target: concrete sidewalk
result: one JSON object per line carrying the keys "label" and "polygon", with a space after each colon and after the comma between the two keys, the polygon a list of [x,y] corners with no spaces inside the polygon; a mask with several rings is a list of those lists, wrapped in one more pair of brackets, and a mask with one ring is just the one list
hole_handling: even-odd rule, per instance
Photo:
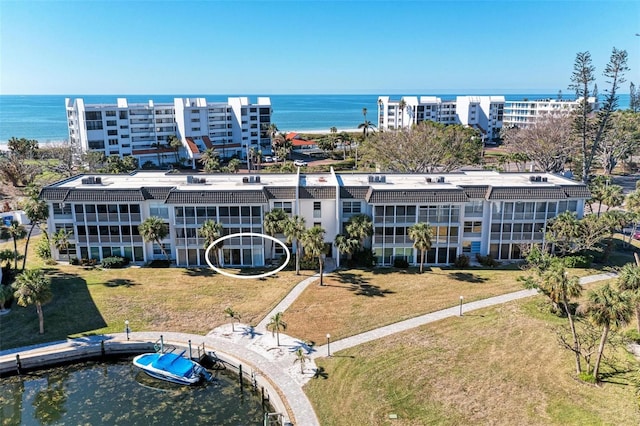
{"label": "concrete sidewalk", "polygon": [[[460,310],[459,306],[449,308],[385,326],[363,333],[330,343],[331,353],[345,349],[354,347],[364,343],[414,328],[450,317],[459,316]],[[533,296],[539,293],[535,290],[522,290],[520,291],[506,294],[476,301],[463,304],[462,309],[463,313],[501,304],[520,299]],[[611,273],[600,274],[584,277],[579,280],[582,285],[608,279],[613,278],[617,275]],[[316,358],[324,356],[327,352],[326,345],[315,347],[316,352],[309,356]]]}

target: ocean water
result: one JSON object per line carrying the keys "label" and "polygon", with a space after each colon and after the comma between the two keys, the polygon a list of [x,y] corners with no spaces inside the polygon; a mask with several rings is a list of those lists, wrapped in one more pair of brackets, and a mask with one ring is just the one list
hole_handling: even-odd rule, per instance
{"label": "ocean water", "polygon": [[[363,107],[368,109],[367,119],[376,125],[377,101],[378,95],[244,95],[66,95],[0,95],[0,144],[5,144],[11,137],[35,139],[42,143],[65,141],[68,137],[64,99],[82,97],[86,103],[116,103],[117,97],[126,97],[130,103],[139,102],[146,102],[151,99],[157,103],[172,102],[174,97],[204,97],[209,101],[226,101],[229,96],[247,96],[250,102],[256,102],[258,96],[270,96],[273,111],[272,121],[282,131],[326,130],[328,133],[330,128],[335,126],[339,129],[355,129],[363,120]],[[557,94],[504,94],[506,100],[556,98]],[[415,93],[410,95],[432,95],[440,97],[444,100],[455,99],[456,94]],[[629,94],[621,94],[618,108],[627,109],[629,104]],[[388,95],[398,100],[402,95],[381,93],[380,95]]]}

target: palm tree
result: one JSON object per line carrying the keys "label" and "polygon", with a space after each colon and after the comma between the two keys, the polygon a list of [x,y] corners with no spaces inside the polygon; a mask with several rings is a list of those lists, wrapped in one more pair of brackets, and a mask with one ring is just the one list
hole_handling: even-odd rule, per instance
{"label": "palm tree", "polygon": [[[46,224],[49,214],[49,210],[46,201],[35,198],[30,198],[24,206],[24,210],[27,217],[31,223],[30,229],[27,235],[27,239],[25,245],[25,253],[23,259],[22,270],[24,271],[26,264],[29,243],[31,235],[35,227],[41,224]],[[46,235],[46,230],[44,230],[44,231]]]}
{"label": "palm tree", "polygon": [[368,130],[372,127],[376,127],[375,126],[371,121],[367,120],[367,108],[363,108],[362,111],[364,119],[362,123],[358,125],[358,129],[363,129],[363,138],[367,138],[368,134]]}
{"label": "palm tree", "polygon": [[236,311],[234,311],[231,307],[227,307],[224,311],[224,312],[227,316],[231,318],[232,330],[234,333],[235,331],[234,324],[234,320],[238,320],[241,318],[240,314]]}
{"label": "palm tree", "polygon": [[637,329],[640,333],[640,266],[633,263],[628,263],[623,266],[619,272],[617,280],[617,288],[621,291],[627,291],[633,295],[634,306],[637,323]]}
{"label": "palm tree", "polygon": [[325,244],[324,240],[325,230],[320,226],[316,225],[306,230],[302,237],[303,244],[305,252],[313,257],[317,257],[319,262],[320,286],[323,286],[323,256],[325,253]]}
{"label": "palm tree", "polygon": [[69,239],[72,234],[65,229],[61,228],[56,232],[52,235],[54,245],[60,254],[64,250],[68,262],[70,260],[68,250],[70,244]]}
{"label": "palm tree", "polygon": [[[287,213],[283,209],[277,208],[272,210],[266,214],[264,219],[263,226],[266,233],[274,238],[278,233],[283,233],[284,231],[285,224],[288,219]],[[271,258],[275,257],[274,256],[274,249],[275,243],[272,239],[271,244]]]}
{"label": "palm tree", "polygon": [[431,249],[432,243],[432,229],[430,224],[425,222],[420,222],[408,228],[408,235],[410,239],[414,241],[413,247],[421,251],[420,269],[420,273],[422,273],[423,269],[425,254],[427,251]]}
{"label": "palm tree", "polygon": [[39,333],[44,334],[44,320],[43,316],[42,305],[51,300],[52,296],[49,279],[45,277],[43,272],[40,269],[24,270],[16,279],[13,285],[15,291],[14,296],[17,300],[18,305],[23,306],[35,305],[37,314],[39,319]]}
{"label": "palm tree", "polygon": [[406,106],[406,102],[403,97],[399,102],[398,108],[399,110],[398,112],[400,116],[400,126],[398,127],[403,128],[404,126],[404,110]]}
{"label": "palm tree", "polygon": [[213,148],[208,148],[200,155],[200,161],[203,165],[204,170],[209,172],[213,171],[217,171],[220,167],[219,157],[219,153]]}
{"label": "palm tree", "polygon": [[542,272],[542,278],[540,286],[550,299],[555,306],[562,305],[567,316],[572,334],[573,342],[573,349],[576,359],[576,373],[580,374],[581,370],[579,346],[579,342],[572,313],[569,307],[569,300],[573,298],[578,298],[582,293],[582,288],[578,277],[568,277],[562,258],[552,258],[549,268]]}
{"label": "palm tree", "polygon": [[633,230],[629,234],[627,243],[630,244],[634,234],[634,230],[638,227],[637,226],[640,222],[640,190],[637,189],[626,196],[625,209],[630,213],[633,223]]}
{"label": "palm tree", "polygon": [[335,239],[334,243],[336,247],[339,252],[347,255],[349,260],[353,253],[358,249],[359,245],[359,241],[356,239],[346,235],[342,234],[338,234]]}
{"label": "palm tree", "polygon": [[303,216],[294,215],[285,222],[283,232],[287,239],[287,243],[294,246],[296,253],[296,275],[300,275],[300,260],[302,249],[301,239],[306,231],[305,224],[305,220]]}
{"label": "palm tree", "polygon": [[359,246],[360,249],[364,249],[364,245],[365,239],[373,235],[373,223],[371,219],[368,215],[364,214],[356,214],[350,218],[346,225],[345,229],[349,236],[357,240],[358,240]]}
{"label": "palm tree", "polygon": [[5,303],[9,301],[13,295],[13,291],[11,286],[9,285],[4,285],[0,283],[0,312],[4,311],[5,309]]}
{"label": "palm tree", "polygon": [[168,227],[165,223],[162,218],[155,216],[150,216],[141,223],[138,227],[139,232],[145,242],[154,242],[158,245],[168,261],[170,260],[169,254],[166,251],[162,242],[163,239],[166,238],[169,232]]}
{"label": "palm tree", "polygon": [[588,295],[588,304],[586,308],[587,315],[594,324],[603,328],[602,334],[593,371],[593,376],[596,381],[598,380],[600,363],[611,327],[620,327],[626,325],[633,313],[632,301],[630,293],[616,291],[608,283],[597,289],[590,291]]}
{"label": "palm tree", "polygon": [[287,327],[286,321],[285,323],[283,319],[283,312],[279,312],[270,318],[270,322],[266,325],[267,330],[272,331],[272,337],[274,333],[277,337],[277,346],[280,346],[279,337],[280,330],[285,331]]}
{"label": "palm tree", "polygon": [[179,163],[179,151],[182,147],[183,146],[181,140],[174,135],[172,135],[168,137],[168,141],[167,145],[172,149],[174,150],[176,161],[176,163]]}
{"label": "palm tree", "polygon": [[[266,234],[274,237],[278,234],[284,232],[284,228],[285,224],[289,218],[284,210],[280,209],[274,209],[267,213],[264,217],[264,221],[262,225]],[[271,257],[273,258],[275,242],[272,239],[271,244]]]}
{"label": "palm tree", "polygon": [[15,220],[11,220],[10,225],[5,229],[13,241],[14,249],[14,269],[17,270],[18,266],[17,265],[19,256],[17,246],[17,240],[24,238],[27,234],[25,228],[19,222]]}
{"label": "palm tree", "polygon": [[159,142],[154,142],[156,143],[151,143],[150,147],[156,148],[157,161],[157,165],[159,169],[161,166],[161,151],[164,147],[164,145],[163,144]]}
{"label": "palm tree", "polygon": [[[223,225],[220,223],[209,219],[203,223],[199,231],[200,236],[204,239],[204,244],[205,249],[209,247],[212,243],[219,239],[223,234]],[[219,250],[223,247],[224,241],[218,243],[213,247],[215,262],[216,265],[220,265]]]}
{"label": "palm tree", "polygon": [[295,355],[294,364],[299,362],[301,367],[301,373],[304,374],[304,366],[306,362],[310,360],[310,356],[309,358],[304,352],[302,348],[300,347],[295,351]]}
{"label": "palm tree", "polygon": [[347,145],[351,146],[351,137],[348,133],[344,131],[337,135],[337,139],[339,140],[341,145],[343,149],[343,159],[346,159],[346,147]]}
{"label": "palm tree", "polygon": [[613,207],[617,207],[621,206],[625,199],[623,192],[623,188],[618,185],[608,185],[605,190],[598,210],[598,217],[600,214],[600,208],[603,203],[607,206],[607,212]]}

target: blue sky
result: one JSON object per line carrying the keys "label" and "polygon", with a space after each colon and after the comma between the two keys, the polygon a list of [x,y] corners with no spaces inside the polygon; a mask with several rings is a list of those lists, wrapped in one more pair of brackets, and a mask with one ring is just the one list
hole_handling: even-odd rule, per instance
{"label": "blue sky", "polygon": [[274,94],[497,93],[566,93],[576,52],[591,51],[601,93],[607,85],[601,74],[613,47],[629,51],[628,79],[640,84],[640,23],[640,1],[402,1],[130,1],[22,1],[0,0],[0,94]]}

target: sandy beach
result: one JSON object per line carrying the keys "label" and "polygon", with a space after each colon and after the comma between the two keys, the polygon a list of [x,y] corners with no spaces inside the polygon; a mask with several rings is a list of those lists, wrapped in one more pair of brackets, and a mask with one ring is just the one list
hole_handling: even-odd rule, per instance
{"label": "sandy beach", "polygon": [[[285,134],[293,132],[293,133],[308,134],[329,134],[331,133],[329,129],[325,130],[291,130],[281,131]],[[362,129],[354,128],[338,128],[337,133],[345,132],[352,133],[362,133]],[[375,131],[375,129],[369,129],[369,132]]]}

